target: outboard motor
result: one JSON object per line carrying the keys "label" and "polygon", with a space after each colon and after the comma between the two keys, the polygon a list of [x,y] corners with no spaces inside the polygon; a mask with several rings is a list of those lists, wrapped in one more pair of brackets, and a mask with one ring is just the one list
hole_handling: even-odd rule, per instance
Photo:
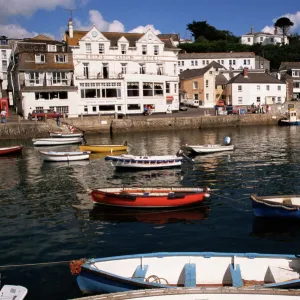
{"label": "outboard motor", "polygon": [[231,138],[229,137],[225,137],[224,139],[224,143],[225,145],[229,145],[231,141]]}

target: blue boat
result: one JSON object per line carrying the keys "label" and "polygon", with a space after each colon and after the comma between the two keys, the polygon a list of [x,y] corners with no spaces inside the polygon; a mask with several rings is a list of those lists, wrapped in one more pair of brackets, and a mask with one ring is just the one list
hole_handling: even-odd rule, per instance
{"label": "blue boat", "polygon": [[300,120],[298,119],[297,118],[297,113],[295,109],[293,108],[292,108],[286,113],[287,117],[284,118],[279,120],[278,124],[282,126],[296,126],[300,125]]}
{"label": "blue boat", "polygon": [[129,291],[143,289],[150,289],[187,287],[191,288],[212,286],[217,287],[227,286],[231,287],[276,288],[300,288],[300,256],[294,255],[280,255],[247,253],[183,252],[185,253],[154,253],[122,256],[74,261],[70,263],[71,271],[73,275],[77,275],[77,282],[81,291],[85,293],[95,294],[105,292],[109,293]]}
{"label": "blue boat", "polygon": [[285,196],[281,195],[277,196],[258,196],[254,194],[251,196],[253,212],[256,217],[272,217],[281,218],[300,219],[300,195],[291,195]]}

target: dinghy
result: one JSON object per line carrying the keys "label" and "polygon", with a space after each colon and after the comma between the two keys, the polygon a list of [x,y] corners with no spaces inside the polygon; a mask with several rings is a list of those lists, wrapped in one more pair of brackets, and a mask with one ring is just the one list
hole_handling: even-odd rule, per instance
{"label": "dinghy", "polygon": [[63,132],[49,132],[50,137],[55,138],[67,138],[82,137],[83,135],[83,133]]}
{"label": "dinghy", "polygon": [[284,288],[288,289],[300,287],[300,258],[296,255],[288,255],[244,253],[185,252],[183,253],[156,253],[132,255],[74,261],[70,262],[71,271],[73,275],[78,275],[77,280],[80,290],[86,293],[119,292],[141,289],[167,288],[184,287],[194,288],[198,287],[219,287],[226,286],[238,288],[242,287],[269,288]]}
{"label": "dinghy", "polygon": [[175,155],[157,156],[139,156],[127,155],[125,154],[120,156],[106,156],[104,160],[110,160],[112,165],[117,169],[160,169],[172,168],[181,166],[184,157],[179,157]]}
{"label": "dinghy", "polygon": [[78,138],[78,137],[76,138],[48,138],[32,139],[33,145],[36,146],[55,146],[60,145],[75,144],[82,143],[82,138]]}
{"label": "dinghy", "polygon": [[28,291],[25,287],[21,286],[11,285],[4,285],[0,291],[0,300],[23,300],[26,296],[28,292]]}
{"label": "dinghy", "polygon": [[268,196],[258,196],[254,194],[250,196],[252,201],[252,205],[253,211],[255,216],[260,217],[272,217],[285,218],[300,219],[300,195],[290,195]]}
{"label": "dinghy", "polygon": [[215,144],[195,145],[191,145],[187,144],[180,147],[184,151],[199,154],[204,154],[215,153],[219,152],[230,151],[234,150],[234,145],[231,145],[230,142],[231,141],[230,137],[226,137],[224,140],[224,145],[219,144]]}
{"label": "dinghy", "polygon": [[104,152],[111,153],[117,151],[127,151],[127,141],[125,141],[123,145],[85,145],[81,145],[80,148],[81,151],[90,151],[93,153],[100,153]]}
{"label": "dinghy", "polygon": [[13,154],[18,153],[22,151],[23,147],[22,145],[18,145],[16,146],[8,147],[4,147],[0,148],[0,155],[2,155]]}
{"label": "dinghy", "polygon": [[80,298],[83,300],[110,300],[114,299],[131,300],[182,300],[271,300],[298,300],[300,295],[300,290],[260,289],[245,288],[241,289],[229,287],[216,288],[212,287],[210,288],[182,288],[162,289],[142,290],[109,294],[104,294],[93,297]]}
{"label": "dinghy", "polygon": [[209,197],[210,188],[176,187],[151,187],[146,188],[130,187],[125,188],[110,188],[96,189],[91,192],[91,196],[94,203],[111,206],[134,208],[164,208],[168,207],[171,208],[185,206],[195,204],[201,202],[207,197]]}
{"label": "dinghy", "polygon": [[85,160],[89,159],[90,153],[89,151],[85,152],[66,152],[46,151],[39,151],[44,161],[57,162],[65,162],[74,161]]}

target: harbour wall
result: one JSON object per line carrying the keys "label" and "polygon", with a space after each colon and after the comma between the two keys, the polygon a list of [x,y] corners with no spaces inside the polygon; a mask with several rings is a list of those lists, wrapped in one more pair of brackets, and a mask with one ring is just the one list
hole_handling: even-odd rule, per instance
{"label": "harbour wall", "polygon": [[[66,128],[67,125],[72,125],[78,130],[86,131],[86,133],[104,133],[139,132],[144,131],[167,130],[198,129],[210,128],[227,127],[247,126],[254,125],[277,125],[282,116],[269,114],[247,114],[245,115],[204,116],[182,117],[177,117],[173,115],[170,117],[156,116],[144,118],[143,117],[116,119],[109,117],[92,117],[61,119],[62,124],[61,128]],[[26,121],[18,123],[8,123],[0,125],[0,139],[17,139],[24,138],[47,137],[49,131],[61,129],[56,126],[55,120],[48,120],[44,121],[34,122]]]}

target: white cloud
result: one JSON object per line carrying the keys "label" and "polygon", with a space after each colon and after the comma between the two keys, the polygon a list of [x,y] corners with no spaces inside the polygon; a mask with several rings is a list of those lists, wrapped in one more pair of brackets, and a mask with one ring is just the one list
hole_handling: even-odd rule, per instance
{"label": "white cloud", "polygon": [[[294,14],[289,14],[291,13],[286,14],[272,20],[274,24],[276,21],[276,20],[282,17],[286,17],[290,19],[294,24],[290,29],[291,32],[296,32],[300,30],[300,11],[299,11]],[[262,30],[263,32],[267,32],[272,33],[274,32],[274,26],[272,25],[270,26],[265,26]]]}
{"label": "white cloud", "polygon": [[38,10],[42,9],[47,10],[53,10],[57,7],[70,8],[74,8],[76,4],[76,0],[20,0],[10,0],[8,4],[8,0],[0,0],[0,8],[1,6],[0,15],[1,18],[6,18],[12,16],[20,15],[25,16],[30,16]]}
{"label": "white cloud", "polygon": [[30,32],[28,31],[24,28],[19,25],[15,24],[0,24],[0,29],[1,35],[6,36],[10,38],[29,38],[38,35],[38,33],[36,32]]}
{"label": "white cloud", "polygon": [[135,28],[128,32],[137,33],[145,33],[150,29],[156,34],[160,34],[161,32],[159,30],[155,29],[154,25],[149,24],[145,26],[139,26]]}

